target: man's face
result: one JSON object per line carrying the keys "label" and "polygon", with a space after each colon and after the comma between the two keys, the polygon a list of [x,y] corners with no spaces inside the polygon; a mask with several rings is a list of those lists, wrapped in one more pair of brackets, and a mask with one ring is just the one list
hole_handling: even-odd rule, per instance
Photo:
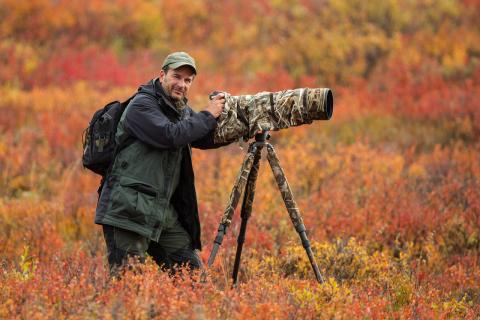
{"label": "man's face", "polygon": [[192,69],[188,66],[182,66],[176,69],[169,69],[165,74],[164,70],[160,70],[160,81],[165,92],[169,96],[174,100],[180,100],[186,97],[189,89],[194,79],[195,75]]}

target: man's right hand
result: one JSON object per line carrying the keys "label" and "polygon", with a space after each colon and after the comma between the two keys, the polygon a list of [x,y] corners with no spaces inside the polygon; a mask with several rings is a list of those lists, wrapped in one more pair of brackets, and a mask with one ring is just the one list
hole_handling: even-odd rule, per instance
{"label": "man's right hand", "polygon": [[210,100],[206,109],[205,110],[209,112],[216,118],[218,118],[222,112],[224,108],[225,104],[226,101],[223,93],[219,93]]}

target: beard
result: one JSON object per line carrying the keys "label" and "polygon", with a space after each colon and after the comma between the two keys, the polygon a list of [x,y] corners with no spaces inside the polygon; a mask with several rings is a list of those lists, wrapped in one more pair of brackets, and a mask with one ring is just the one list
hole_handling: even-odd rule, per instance
{"label": "beard", "polygon": [[175,102],[178,101],[182,101],[186,97],[186,93],[181,89],[175,86],[168,83],[169,82],[166,82],[162,83],[163,88],[166,94],[171,100]]}

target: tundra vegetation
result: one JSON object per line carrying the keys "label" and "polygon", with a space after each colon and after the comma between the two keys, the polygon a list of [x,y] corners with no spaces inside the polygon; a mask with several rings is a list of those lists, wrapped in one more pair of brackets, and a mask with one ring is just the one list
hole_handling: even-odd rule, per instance
{"label": "tundra vegetation", "polygon": [[[0,319],[102,318],[107,319],[250,319],[352,319],[479,319],[480,309],[480,55],[479,0],[362,1],[358,0],[154,1],[0,0]],[[150,261],[116,280],[109,280],[101,229],[93,223],[99,177],[81,168],[81,135],[94,111],[111,100],[128,98],[138,85],[155,76],[165,55],[176,50],[188,51],[198,62],[199,74],[193,86],[189,102],[198,110],[205,104],[212,89],[241,94],[305,87],[331,87],[336,97],[333,119],[271,133],[272,140],[302,214],[319,267],[328,281],[318,285],[264,158],[261,163],[253,212],[248,228],[237,289],[232,289],[230,280],[239,226],[238,212],[224,241],[206,284],[181,269],[171,278]],[[204,244],[201,258],[207,260],[221,215],[246,150],[236,143],[216,151],[193,151]]]}

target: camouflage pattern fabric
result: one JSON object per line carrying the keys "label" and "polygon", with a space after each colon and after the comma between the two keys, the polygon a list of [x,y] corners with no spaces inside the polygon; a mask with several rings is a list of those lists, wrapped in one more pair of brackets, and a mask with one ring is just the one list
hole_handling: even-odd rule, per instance
{"label": "camouflage pattern fabric", "polygon": [[272,145],[267,144],[267,157],[284,202],[292,222],[296,230],[300,237],[303,246],[306,252],[311,265],[315,274],[316,278],[319,283],[324,283],[325,281],[321,274],[313,254],[310,243],[307,237],[306,230],[304,223],[297,205],[295,201],[290,187]]}
{"label": "camouflage pattern fabric", "polygon": [[241,196],[242,192],[245,188],[254,160],[254,153],[249,153],[246,158],[239,173],[235,182],[234,187],[230,195],[229,201],[222,218],[220,223],[227,227],[231,224],[231,220],[235,209]]}
{"label": "camouflage pattern fabric", "polygon": [[226,101],[224,110],[218,119],[218,123],[214,137],[215,143],[231,142],[243,138],[245,141],[253,137],[258,130],[278,130],[294,126],[298,126],[304,124],[308,124],[315,120],[327,120],[331,118],[333,107],[333,96],[331,90],[327,88],[301,88],[299,89],[287,90],[276,92],[261,92],[254,95],[245,95],[235,96],[225,93]]}
{"label": "camouflage pattern fabric", "polygon": [[298,232],[305,230],[304,224],[297,205],[293,197],[293,194],[287,180],[283,170],[276,155],[275,151],[271,145],[267,143],[267,158],[271,167],[274,176],[280,191],[288,212],[292,222],[295,228]]}
{"label": "camouflage pattern fabric", "polygon": [[251,168],[250,173],[248,177],[248,182],[245,188],[244,198],[244,202],[242,206],[242,219],[244,216],[247,218],[251,215],[256,186],[256,181],[258,176],[261,154],[261,150],[264,146],[259,146],[257,151],[255,153],[253,164]]}

